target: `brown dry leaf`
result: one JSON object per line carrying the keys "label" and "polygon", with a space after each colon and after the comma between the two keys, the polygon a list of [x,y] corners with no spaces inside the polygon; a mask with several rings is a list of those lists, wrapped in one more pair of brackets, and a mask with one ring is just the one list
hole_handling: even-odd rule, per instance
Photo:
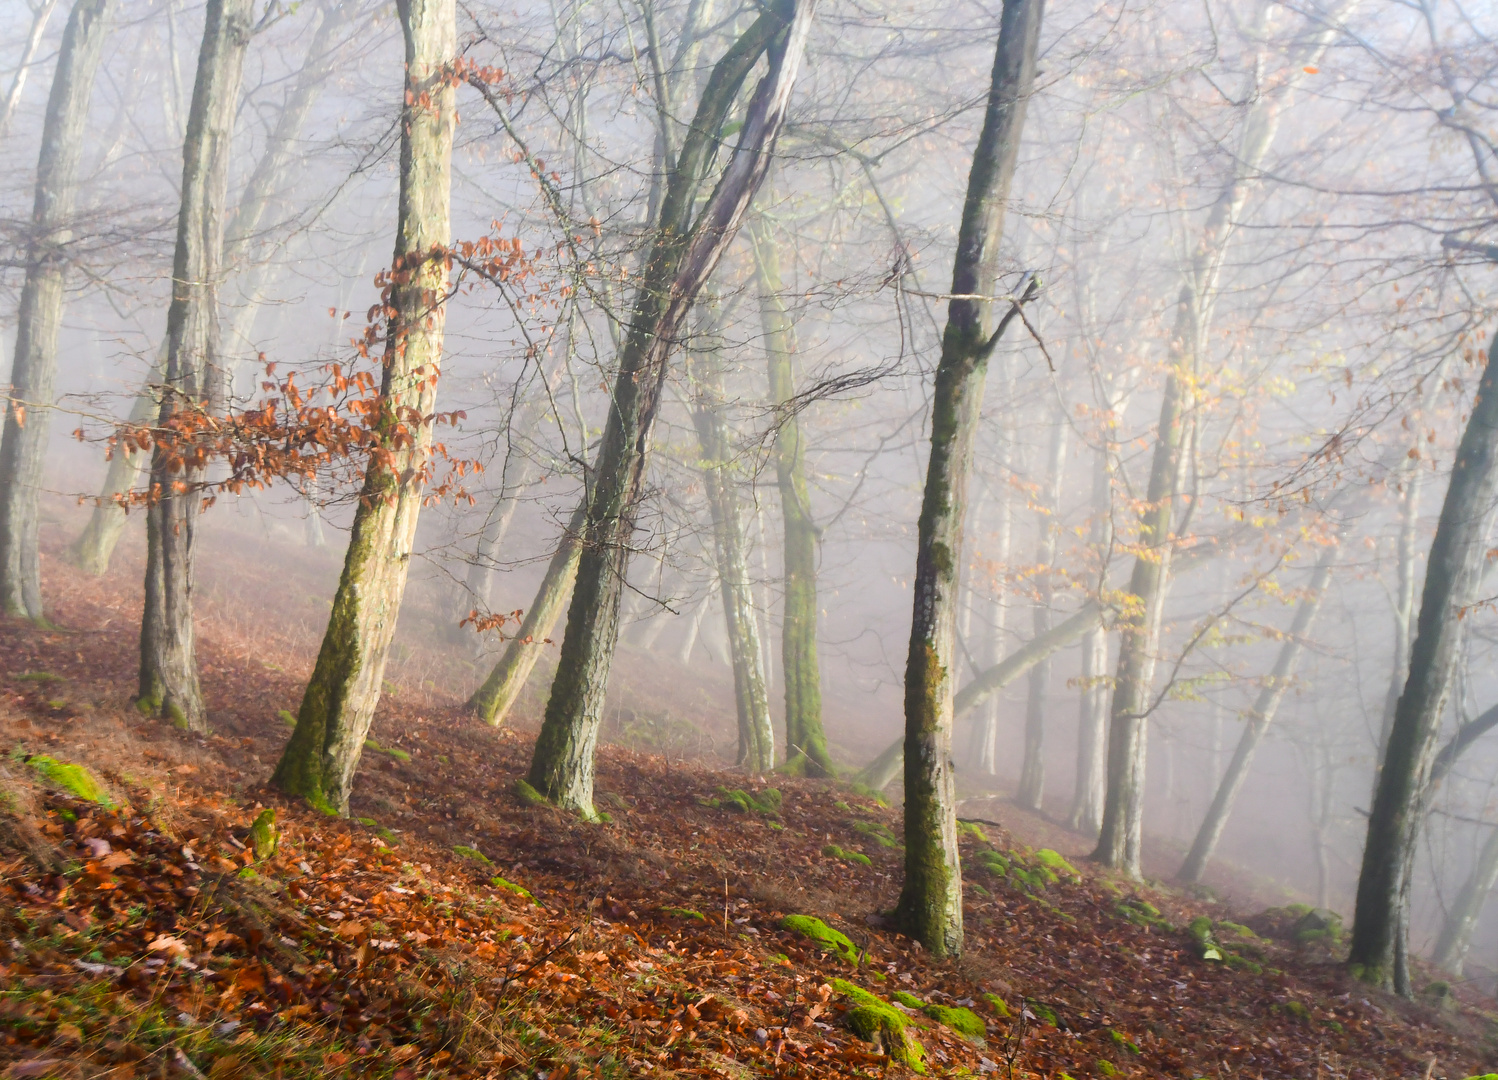
{"label": "brown dry leaf", "polygon": [[341,924],[336,931],[336,935],[340,937],[352,939],[365,932],[368,923],[358,920],[350,920]]}
{"label": "brown dry leaf", "polygon": [[160,934],[148,946],[148,950],[154,952],[164,952],[173,957],[187,957],[190,953],[190,947],[181,939],[172,935]]}
{"label": "brown dry leaf", "polygon": [[112,870],[134,863],[134,857],[132,853],[126,850],[116,850],[98,862],[101,867],[108,870]]}
{"label": "brown dry leaf", "polygon": [[413,1044],[404,1044],[393,1048],[386,1056],[391,1062],[398,1064],[411,1060],[420,1054],[420,1048]]}

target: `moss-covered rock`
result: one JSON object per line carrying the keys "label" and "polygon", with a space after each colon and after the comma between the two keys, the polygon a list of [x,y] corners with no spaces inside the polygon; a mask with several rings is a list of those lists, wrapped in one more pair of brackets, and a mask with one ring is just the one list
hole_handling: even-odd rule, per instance
{"label": "moss-covered rock", "polygon": [[1035,858],[1040,864],[1058,875],[1064,874],[1074,879],[1080,879],[1081,875],[1064,857],[1054,850],[1043,848],[1035,852]]}
{"label": "moss-covered rock", "polygon": [[845,1018],[849,1027],[863,1040],[881,1045],[891,1058],[900,1061],[918,1073],[925,1075],[924,1048],[908,1031],[908,1022],[905,1016],[878,996],[842,979],[834,979],[833,989],[855,1003]]}
{"label": "moss-covered rock", "polygon": [[865,866],[872,866],[872,861],[868,856],[858,852],[844,849],[835,844],[827,844],[820,850],[824,856]]}
{"label": "moss-covered rock", "polygon": [[26,759],[26,763],[47,782],[80,798],[110,808],[114,805],[102,783],[86,767],[73,763],[60,761],[48,755],[35,755]]}
{"label": "moss-covered rock", "polygon": [[959,837],[966,836],[980,843],[989,843],[988,838],[981,828],[977,823],[959,820],[957,824]]}
{"label": "moss-covered rock", "polygon": [[911,1009],[919,1011],[925,1007],[925,1003],[919,998],[914,995],[902,990],[896,990],[891,993],[891,997],[894,1001]]}
{"label": "moss-covered rock", "polygon": [[968,1038],[981,1039],[986,1035],[986,1024],[977,1014],[965,1007],[931,1004],[923,1007],[921,1011],[928,1017]]}
{"label": "moss-covered rock", "polygon": [[1006,1019],[1011,1018],[1012,1014],[1009,1008],[1002,998],[992,993],[986,993],[980,996],[993,1010],[998,1017]]}
{"label": "moss-covered rock", "polygon": [[859,951],[856,945],[844,934],[815,917],[803,915],[788,915],[779,924],[782,929],[796,933],[809,939],[825,951],[835,953],[843,959],[856,964],[859,957]]}
{"label": "moss-covered rock", "polygon": [[277,849],[279,837],[276,821],[276,811],[268,807],[258,815],[251,826],[249,836],[250,846],[257,860],[264,860],[273,856]]}

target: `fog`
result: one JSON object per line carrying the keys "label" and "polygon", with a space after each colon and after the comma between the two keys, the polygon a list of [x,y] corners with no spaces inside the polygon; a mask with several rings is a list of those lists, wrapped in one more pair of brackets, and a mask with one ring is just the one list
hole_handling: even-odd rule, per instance
{"label": "fog", "polygon": [[[1184,388],[1162,616],[1146,651],[1145,874],[1175,877],[1244,730],[1271,689],[1282,691],[1203,881],[1244,905],[1301,901],[1352,915],[1377,770],[1406,676],[1428,556],[1489,343],[1498,205],[1494,11],[1441,1],[1333,0],[1309,5],[1051,0],[995,264],[997,313],[1018,311],[988,363],[965,511],[953,689],[1096,600],[1108,610],[1102,667],[1087,668],[1081,634],[952,724],[960,799],[1018,799],[1055,824],[1075,823],[1086,716],[1107,716],[1135,561],[1153,557],[1141,536],[1168,377]],[[797,425],[815,541],[818,679],[833,763],[852,776],[901,736],[920,514],[957,238],[1001,20],[999,4],[821,2],[771,168],[674,341],[635,518],[603,737],[735,763],[733,656],[694,402],[712,369],[732,453],[722,468],[738,498],[753,614],[781,757],[786,512],[777,485],[777,437]],[[458,6],[457,53],[482,79],[458,78],[451,175],[451,243],[518,242],[524,259],[500,276],[470,252],[452,262],[436,410],[461,414],[434,429],[445,449],[420,516],[389,677],[419,679],[446,708],[468,700],[518,626],[483,617],[528,611],[596,460],[668,173],[716,59],[761,9],[722,1],[478,3]],[[383,323],[401,169],[402,27],[393,6],[350,0],[257,8],[234,110],[218,309],[223,416],[250,411],[292,371],[303,388],[327,386],[332,365],[379,374],[379,351],[356,343]],[[160,384],[189,114],[205,9],[194,0],[116,0],[78,151],[76,203],[59,247],[67,278],[52,403],[11,398],[33,416],[50,413],[42,486],[42,580],[84,573],[64,557],[105,492],[106,459],[138,394]],[[366,458],[354,453],[227,488],[228,459],[208,465],[197,572],[202,597],[258,559],[322,590],[292,636],[310,670],[358,504]],[[16,102],[3,131],[1,340],[10,367],[32,248],[37,157],[68,6],[16,3],[0,7],[0,89]],[[1491,735],[1474,741],[1431,795],[1414,860],[1410,948],[1428,956],[1494,827],[1498,753]],[[1493,577],[1459,605],[1463,632],[1436,746],[1497,703]],[[531,737],[540,721],[567,620],[564,610],[509,722]],[[1498,976],[1498,919],[1482,917],[1456,970],[1472,981]],[[792,395],[774,400],[767,368],[774,308],[793,326]],[[145,510],[135,508],[115,560],[143,566]],[[761,59],[719,139],[735,139]],[[1313,623],[1294,634],[1297,611],[1319,598]],[[1288,642],[1299,646],[1290,674],[1274,674]],[[779,288],[767,288],[765,249],[778,260]]]}

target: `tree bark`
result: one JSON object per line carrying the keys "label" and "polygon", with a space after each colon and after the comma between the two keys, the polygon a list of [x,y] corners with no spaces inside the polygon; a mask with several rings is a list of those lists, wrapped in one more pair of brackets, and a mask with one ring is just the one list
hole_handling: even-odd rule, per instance
{"label": "tree bark", "polygon": [[[781,640],[786,736],[786,770],[793,774],[820,777],[835,775],[822,723],[820,670],[818,652],[817,546],[821,535],[812,515],[805,469],[805,444],[798,417],[788,411],[780,416],[774,445],[776,477],[784,531],[783,542],[784,595]],[[751,222],[752,247],[756,263],[761,319],[768,365],[770,402],[776,409],[786,410],[795,393],[793,364],[798,349],[794,324],[785,305],[778,250],[770,223],[762,215]]]}
{"label": "tree bark", "polygon": [[380,395],[388,463],[373,456],[367,469],[331,617],[293,732],[272,779],[279,787],[325,810],[347,813],[353,779],[382,686],[384,670],[406,580],[422,499],[422,473],[431,456],[431,424],[417,421],[414,430],[397,433],[405,415],[431,416],[442,355],[448,276],[446,250],[450,242],[450,179],[456,96],[447,72],[456,50],[455,0],[398,0],[398,9],[406,47],[398,224],[391,272],[390,309]]}
{"label": "tree bark", "polygon": [[586,520],[587,502],[585,497],[573,514],[554,553],[532,604],[522,617],[521,625],[488,677],[468,702],[468,707],[489,724],[496,726],[503,724],[525,685],[561,613],[563,602],[573,584],[581,552],[580,533]]}
{"label": "tree bark", "polygon": [[1398,702],[1371,811],[1358,886],[1349,964],[1364,980],[1407,996],[1410,992],[1407,944],[1409,896],[1414,858],[1441,717],[1460,652],[1464,607],[1473,601],[1486,553],[1485,536],[1498,480],[1498,340],[1495,336],[1455,461],[1429,557],[1406,683]]}
{"label": "tree bark", "polygon": [[1424,474],[1419,457],[1405,460],[1400,506],[1400,525],[1396,553],[1396,591],[1394,597],[1394,643],[1390,673],[1376,746],[1373,790],[1376,794],[1383,759],[1399,698],[1407,677],[1415,612],[1414,603],[1417,577],[1419,513]]}
{"label": "tree bark", "polygon": [[[167,319],[167,356],[159,423],[166,427],[179,414],[208,408],[209,389],[220,366],[218,292],[221,276],[230,152],[245,52],[252,32],[252,0],[209,0],[185,139],[181,203],[173,271],[172,299]],[[208,730],[197,672],[193,607],[195,533],[204,467],[171,458],[158,443],[153,449],[147,515],[147,557],[137,705],[143,713],[168,717],[192,731]]]}
{"label": "tree bark", "polygon": [[1498,879],[1498,827],[1490,830],[1474,866],[1446,915],[1432,958],[1436,965],[1455,976],[1461,976],[1472,936],[1484,906]]}
{"label": "tree bark", "polygon": [[1258,747],[1271,724],[1294,675],[1305,640],[1322,603],[1337,553],[1337,547],[1327,547],[1318,560],[1307,594],[1300,604],[1279,652],[1276,661],[1247,718],[1237,746],[1177,877],[1186,884],[1199,882],[1212,856],[1244,782]]}
{"label": "tree bark", "polygon": [[47,25],[58,0],[42,0],[33,9],[32,24],[21,53],[15,74],[0,106],[0,139],[7,134]]}
{"label": "tree bark", "polygon": [[[675,161],[655,224],[655,240],[636,297],[599,453],[579,567],[557,670],[529,774],[529,782],[550,800],[592,819],[593,758],[617,633],[620,600],[654,422],[670,358],[682,322],[737,230],[768,169],[802,57],[816,0],[785,0],[762,13],[717,63],[704,88],[692,126]],[[693,218],[698,190],[707,182],[720,133],[739,91],[762,55],[767,55],[768,67],[750,101],[736,147],[704,208]]]}
{"label": "tree bark", "polygon": [[690,361],[693,389],[693,421],[698,435],[705,486],[713,522],[715,559],[724,611],[728,649],[733,670],[738,737],[736,764],[755,775],[770,771],[775,765],[774,738],[750,577],[742,507],[733,473],[733,449],[729,429],[722,412],[724,405],[722,375],[714,357],[703,356]]}
{"label": "tree bark", "polygon": [[109,23],[111,0],[77,0],[68,20],[58,58],[43,127],[30,234],[26,248],[26,275],[19,306],[9,405],[0,442],[0,607],[7,614],[44,622],[39,565],[39,506],[57,364],[57,348],[77,187],[77,170],[89,105]]}
{"label": "tree bark", "polygon": [[[1059,517],[1066,442],[1067,420],[1062,416],[1057,418],[1051,440],[1046,504],[1039,516],[1040,539],[1037,546],[1036,563],[1040,570],[1037,601],[1033,613],[1034,637],[1039,638],[1050,629],[1053,591],[1050,572],[1056,556],[1057,538],[1056,522]],[[1045,776],[1044,765],[1044,746],[1046,699],[1050,678],[1050,661],[1046,659],[1035,665],[1029,673],[1023,767],[1016,800],[1020,806],[1037,811],[1042,808]]]}
{"label": "tree bark", "polygon": [[[904,811],[905,879],[895,917],[903,929],[936,957],[961,955],[964,937],[955,809],[955,769],[951,751],[955,663],[955,630],[968,484],[987,361],[1008,319],[995,323],[992,301],[952,299],[932,396],[931,451],[919,523],[912,627],[905,679]],[[970,172],[950,290],[955,297],[991,296],[997,282],[997,267],[1006,207],[1034,74],[1043,0],[1005,0],[984,123]]]}

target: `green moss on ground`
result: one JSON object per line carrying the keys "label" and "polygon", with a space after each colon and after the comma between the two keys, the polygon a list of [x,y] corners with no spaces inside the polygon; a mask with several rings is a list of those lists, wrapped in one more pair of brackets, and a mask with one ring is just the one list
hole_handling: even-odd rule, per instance
{"label": "green moss on ground", "polygon": [[279,837],[275,822],[276,814],[274,809],[267,808],[258,815],[252,824],[249,835],[250,845],[257,860],[265,860],[274,855],[277,849]]}
{"label": "green moss on ground", "polygon": [[881,846],[888,848],[897,848],[901,847],[900,841],[886,825],[877,822],[857,821],[852,825],[855,831],[871,838]]}
{"label": "green moss on ground", "polygon": [[665,906],[660,909],[666,914],[677,918],[694,919],[699,921],[706,922],[706,918],[701,912],[694,909],[671,906]]}
{"label": "green moss on ground", "polygon": [[925,1007],[925,1003],[919,998],[914,995],[902,990],[896,990],[891,993],[891,998],[900,1004],[912,1009],[919,1011]]}
{"label": "green moss on ground", "polygon": [[102,783],[85,767],[77,764],[60,761],[48,755],[34,755],[27,759],[27,764],[48,782],[69,792],[78,797],[110,808],[114,805]]}
{"label": "green moss on ground", "polygon": [[924,1048],[907,1030],[908,1022],[906,1017],[881,998],[843,979],[835,979],[832,984],[834,989],[854,1003],[846,1018],[849,1027],[862,1039],[868,1042],[882,1044],[886,1052],[894,1059],[902,1062],[924,1076]]}
{"label": "green moss on ground", "polygon": [[1043,866],[1057,874],[1065,874],[1075,879],[1080,879],[1081,875],[1064,857],[1054,850],[1042,848],[1035,852],[1035,858]]}
{"label": "green moss on ground", "polygon": [[871,866],[872,862],[869,857],[861,853],[844,849],[835,844],[829,844],[820,849],[823,856],[850,862],[865,866]]}
{"label": "green moss on ground", "polygon": [[779,924],[781,928],[798,934],[809,939],[825,951],[835,953],[848,962],[856,964],[859,957],[859,951],[856,945],[844,934],[815,917],[803,915],[787,915]]}
{"label": "green moss on ground", "polygon": [[1012,1017],[1012,1013],[1003,999],[996,995],[991,993],[982,994],[982,999],[991,1007],[997,1016],[1007,1019]]}
{"label": "green moss on ground", "polygon": [[460,856],[479,862],[485,865],[492,865],[492,861],[480,851],[472,847],[461,845],[453,846],[453,851]]}
{"label": "green moss on ground", "polygon": [[538,902],[530,891],[499,876],[495,876],[490,879],[490,884],[494,887],[503,889],[516,894],[540,906]]}
{"label": "green moss on ground", "polygon": [[514,785],[514,791],[521,801],[529,805],[544,806],[550,805],[549,800],[524,779],[518,779]]}
{"label": "green moss on ground", "polygon": [[364,745],[365,749],[378,753],[384,754],[396,760],[406,763],[411,761],[410,754],[398,748],[382,746],[372,737],[365,740]]}
{"label": "green moss on ground", "polygon": [[966,836],[980,843],[988,843],[989,841],[986,835],[977,823],[958,820],[957,824],[959,837]]}
{"label": "green moss on ground", "polygon": [[716,797],[702,800],[702,805],[711,808],[778,818],[783,802],[783,794],[777,788],[767,788],[762,792],[757,794],[740,789],[730,789],[719,786]]}
{"label": "green moss on ground", "polygon": [[969,1038],[982,1039],[986,1034],[986,1024],[979,1016],[968,1008],[931,1004],[923,1007],[921,1011],[928,1017]]}

